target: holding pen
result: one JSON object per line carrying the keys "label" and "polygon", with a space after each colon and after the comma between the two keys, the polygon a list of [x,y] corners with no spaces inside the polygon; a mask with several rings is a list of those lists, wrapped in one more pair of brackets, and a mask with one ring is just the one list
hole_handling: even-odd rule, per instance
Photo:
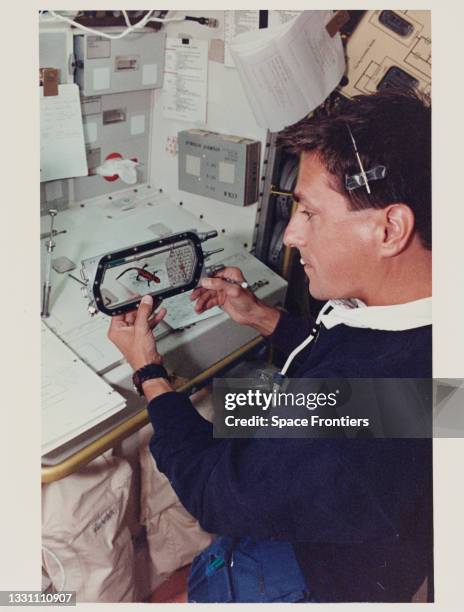
{"label": "holding pen", "polygon": [[228,278],[221,277],[221,279],[228,283],[236,285],[244,289],[246,289],[250,288],[250,286],[248,282],[244,281],[240,282],[240,281]]}
{"label": "holding pen", "polygon": [[280,317],[280,311],[268,306],[255,295],[255,291],[265,285],[269,284],[269,280],[265,278],[252,283],[247,282],[241,270],[237,267],[231,266],[227,267],[215,265],[204,271],[208,274],[215,274],[215,277],[204,277],[200,279],[200,285],[194,289],[190,296],[190,300],[195,302],[195,312],[200,314],[214,307],[218,306],[236,322],[240,324],[251,326],[264,336],[271,334],[275,328]]}
{"label": "holding pen", "polygon": [[[221,276],[220,279],[230,284],[236,285],[244,289],[250,289],[250,284],[244,280],[242,281],[237,280],[230,278]],[[206,270],[207,277],[214,278],[216,273],[220,271],[225,269],[225,267],[222,263],[217,265],[209,266]]]}

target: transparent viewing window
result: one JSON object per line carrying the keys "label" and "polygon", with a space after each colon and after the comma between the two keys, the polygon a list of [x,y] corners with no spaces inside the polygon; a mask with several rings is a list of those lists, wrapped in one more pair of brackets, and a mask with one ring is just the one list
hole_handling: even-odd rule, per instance
{"label": "transparent viewing window", "polygon": [[149,294],[158,299],[165,298],[190,290],[198,284],[203,268],[204,258],[199,236],[193,232],[183,232],[104,255],[98,259],[83,261],[83,276],[87,282],[87,293],[94,308],[112,316],[132,310],[137,306],[144,295]]}

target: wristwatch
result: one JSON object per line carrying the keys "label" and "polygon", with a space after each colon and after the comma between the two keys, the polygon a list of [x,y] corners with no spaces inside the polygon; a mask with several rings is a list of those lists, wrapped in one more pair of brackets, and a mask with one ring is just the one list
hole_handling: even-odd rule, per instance
{"label": "wristwatch", "polygon": [[169,376],[166,370],[161,364],[151,363],[140,368],[133,373],[132,379],[134,386],[139,395],[143,397],[144,395],[142,386],[143,382],[151,379],[160,378],[164,378],[169,380]]}

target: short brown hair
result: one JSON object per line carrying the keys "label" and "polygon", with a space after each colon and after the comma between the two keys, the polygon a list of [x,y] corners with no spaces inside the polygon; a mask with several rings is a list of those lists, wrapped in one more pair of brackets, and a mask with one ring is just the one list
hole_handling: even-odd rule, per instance
{"label": "short brown hair", "polygon": [[[370,95],[362,95],[349,99],[342,98],[330,114],[320,114],[303,120],[281,132],[277,144],[298,155],[304,151],[315,151],[329,173],[334,177],[334,188],[347,198],[353,211],[371,207],[381,208],[396,202],[402,202],[410,207],[415,217],[415,228],[425,248],[431,250],[431,106],[427,97],[416,92],[390,89]],[[371,195],[362,187],[348,191],[345,186],[345,175],[360,174],[348,128],[353,134],[365,171],[382,164],[387,169],[385,178],[369,182]]]}

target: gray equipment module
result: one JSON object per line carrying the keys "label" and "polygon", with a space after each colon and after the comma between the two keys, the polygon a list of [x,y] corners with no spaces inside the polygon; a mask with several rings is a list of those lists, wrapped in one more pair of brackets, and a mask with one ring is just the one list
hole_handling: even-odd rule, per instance
{"label": "gray equipment module", "polygon": [[240,206],[251,204],[257,201],[258,197],[259,175],[261,142],[255,140],[198,129],[191,129],[178,132],[178,142],[179,164],[178,171],[179,189],[185,191]]}
{"label": "gray equipment module", "polygon": [[165,35],[163,32],[137,32],[120,39],[108,39],[92,34],[79,34],[74,37],[74,50],[76,61],[76,73],[75,78],[83,96],[89,96],[118,93],[138,90],[159,88],[163,86]]}

